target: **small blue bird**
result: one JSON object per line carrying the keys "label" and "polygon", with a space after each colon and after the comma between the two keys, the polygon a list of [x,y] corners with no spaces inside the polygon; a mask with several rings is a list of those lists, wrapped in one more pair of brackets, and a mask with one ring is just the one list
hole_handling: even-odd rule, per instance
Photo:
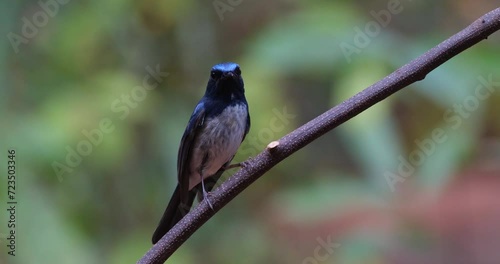
{"label": "small blue bird", "polygon": [[186,215],[192,205],[196,194],[201,195],[211,205],[207,197],[208,193],[229,165],[250,128],[250,119],[247,102],[244,93],[244,85],[239,65],[235,63],[222,63],[214,66],[211,71],[205,94],[198,103],[189,121],[180,143],[177,166],[178,184],[154,234],[151,243],[156,244],[172,227]]}

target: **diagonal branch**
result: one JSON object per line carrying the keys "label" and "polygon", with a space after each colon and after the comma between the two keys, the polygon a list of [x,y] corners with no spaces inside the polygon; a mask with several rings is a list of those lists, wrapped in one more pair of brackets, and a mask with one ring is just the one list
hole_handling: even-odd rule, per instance
{"label": "diagonal branch", "polygon": [[265,173],[278,163],[319,137],[403,88],[417,81],[424,79],[428,73],[456,55],[486,38],[500,28],[500,7],[483,16],[461,31],[371,86],[319,116],[285,136],[278,141],[273,142],[263,151],[255,157],[246,161],[245,166],[231,177],[212,193],[210,199],[214,210],[204,201],[191,211],[139,260],[139,264],[163,263],[199,228],[218,211]]}

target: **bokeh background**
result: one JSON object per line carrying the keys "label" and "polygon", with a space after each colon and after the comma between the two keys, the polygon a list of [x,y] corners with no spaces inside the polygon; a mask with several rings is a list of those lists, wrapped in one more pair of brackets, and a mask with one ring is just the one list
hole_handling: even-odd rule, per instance
{"label": "bokeh background", "polygon": [[[499,6],[500,1],[451,0],[447,1],[366,1],[251,1],[243,0],[199,1],[189,0],[149,1],[42,0],[46,9],[37,1],[1,1],[0,6],[0,88],[1,188],[0,263],[134,263],[151,247],[150,239],[176,184],[177,147],[189,116],[204,91],[211,66],[222,61],[236,61],[242,66],[253,126],[234,161],[242,161],[260,152],[266,145],[375,82],[458,31],[483,14]],[[397,93],[314,142],[276,166],[211,219],[172,256],[168,263],[461,263],[500,263],[500,120],[498,114],[500,107],[500,36],[499,32],[430,73],[426,79]],[[17,257],[6,256],[7,152],[10,147],[17,151]],[[85,133],[100,128],[102,121],[108,130],[89,150]],[[372,14],[381,14],[393,4],[400,12],[391,14],[382,27]],[[495,80],[485,98],[478,98],[474,91],[489,79]],[[156,75],[144,86],[143,79],[158,67],[164,76]],[[86,155],[65,160],[80,148]],[[358,36],[369,24],[370,36]],[[439,142],[429,143],[435,133],[439,133]],[[346,44],[354,48],[350,54],[345,53]]]}

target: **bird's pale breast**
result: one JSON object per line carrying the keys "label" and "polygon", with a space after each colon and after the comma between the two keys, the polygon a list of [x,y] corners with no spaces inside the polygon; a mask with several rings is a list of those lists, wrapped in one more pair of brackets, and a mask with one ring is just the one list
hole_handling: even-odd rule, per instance
{"label": "bird's pale breast", "polygon": [[[241,104],[227,107],[220,115],[212,118],[207,118],[204,122],[203,132],[201,132],[193,150],[193,158],[189,167],[195,170],[191,171],[189,177],[189,190],[201,182],[201,178],[199,172],[202,172],[204,178],[211,176],[217,172],[223,165],[232,159],[241,143],[245,132],[247,119],[247,109],[245,105]],[[203,164],[201,168],[199,164]],[[205,158],[205,164],[203,162]]]}

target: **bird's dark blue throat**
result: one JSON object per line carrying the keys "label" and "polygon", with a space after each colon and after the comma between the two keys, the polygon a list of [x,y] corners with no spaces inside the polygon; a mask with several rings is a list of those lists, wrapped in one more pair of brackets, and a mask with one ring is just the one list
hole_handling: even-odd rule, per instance
{"label": "bird's dark blue throat", "polygon": [[189,210],[197,193],[211,205],[207,192],[211,190],[233,158],[249,130],[250,126],[250,119],[247,102],[244,93],[244,84],[241,74],[241,70],[238,64],[229,62],[215,65],[211,70],[205,94],[198,103],[193,112],[182,137],[178,153],[177,174],[178,184],[151,241],[155,243],[175,225]]}

